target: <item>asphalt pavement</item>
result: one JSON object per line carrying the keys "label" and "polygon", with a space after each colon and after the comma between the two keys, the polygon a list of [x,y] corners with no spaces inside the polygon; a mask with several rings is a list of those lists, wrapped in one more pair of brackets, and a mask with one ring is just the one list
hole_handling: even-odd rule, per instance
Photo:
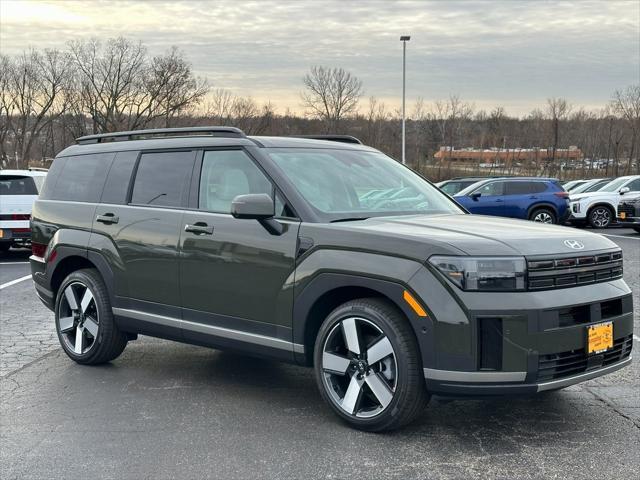
{"label": "asphalt pavement", "polygon": [[[110,364],[98,367],[82,367],[69,360],[59,348],[53,324],[53,316],[37,299],[30,278],[26,251],[13,251],[0,259],[0,477],[4,479],[95,478],[133,479],[366,478],[635,478],[640,470],[640,368],[637,362],[619,372],[559,391],[532,397],[512,399],[432,401],[419,420],[407,428],[388,434],[368,434],[345,427],[321,400],[310,369],[229,353],[144,337],[130,343],[122,356]],[[629,229],[609,229],[606,235],[623,248],[625,279],[634,292],[634,354],[640,347],[640,236]]]}

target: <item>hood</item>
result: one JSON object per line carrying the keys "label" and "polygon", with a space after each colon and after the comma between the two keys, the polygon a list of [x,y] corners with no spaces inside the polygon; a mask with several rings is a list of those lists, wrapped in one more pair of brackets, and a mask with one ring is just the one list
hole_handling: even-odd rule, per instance
{"label": "hood", "polygon": [[[413,244],[418,241],[424,243],[426,258],[446,245],[452,254],[485,255],[557,255],[616,248],[616,244],[602,236],[582,230],[554,225],[546,225],[528,221],[489,216],[464,214],[466,215],[423,215],[392,217],[376,217],[363,221],[349,222],[349,230],[365,231],[387,237],[394,236],[401,250],[403,241]],[[576,240],[585,246],[580,250],[572,249],[565,244],[565,240]]]}
{"label": "hood", "polygon": [[573,194],[569,191],[569,197],[571,201],[574,201],[574,198],[588,198],[601,197],[599,196],[606,197],[616,196],[620,194],[617,191],[611,192],[594,191],[594,192],[577,193]]}

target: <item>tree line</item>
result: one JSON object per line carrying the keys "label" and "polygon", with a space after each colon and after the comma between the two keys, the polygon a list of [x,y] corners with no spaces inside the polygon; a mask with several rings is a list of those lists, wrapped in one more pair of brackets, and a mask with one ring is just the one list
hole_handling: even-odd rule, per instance
{"label": "tree line", "polygon": [[[254,135],[299,135],[325,133],[350,134],[398,159],[401,151],[400,112],[373,96],[367,96],[362,80],[342,68],[314,66],[301,79],[300,106],[305,111],[298,113],[288,108],[281,114],[271,102],[261,103],[252,98],[235,95],[228,90],[211,87],[208,80],[196,76],[185,54],[174,47],[161,55],[151,56],[144,44],[121,37],[104,41],[91,40],[70,42],[65,49],[31,49],[17,56],[0,55],[0,167],[23,168],[31,164],[43,165],[78,137],[86,134],[149,128],[206,125],[232,125]],[[571,104],[565,98],[551,98],[542,106],[521,117],[509,116],[501,105],[487,111],[455,95],[431,103],[419,98],[408,110],[406,146],[408,164],[436,180],[458,173],[452,162],[435,161],[434,155],[440,148],[515,149],[540,148],[551,151],[552,160],[544,165],[528,165],[529,173],[545,173],[568,177],[640,173],[638,154],[640,138],[640,88],[640,84],[624,87],[612,93],[610,102],[601,109],[590,110]],[[561,151],[576,145],[590,161],[569,165],[562,157]]]}

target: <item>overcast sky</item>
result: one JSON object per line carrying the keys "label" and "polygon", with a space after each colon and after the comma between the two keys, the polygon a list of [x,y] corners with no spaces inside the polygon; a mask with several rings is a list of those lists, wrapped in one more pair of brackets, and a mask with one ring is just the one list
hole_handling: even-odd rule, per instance
{"label": "overcast sky", "polygon": [[606,104],[614,90],[640,81],[640,1],[584,1],[564,2],[511,0],[493,1],[411,1],[403,2],[381,1],[203,1],[24,1],[0,0],[0,50],[13,55],[28,47],[64,47],[68,40],[93,37],[102,38],[122,35],[143,41],[154,55],[176,45],[185,52],[197,74],[208,78],[212,87],[228,89],[240,95],[251,95],[259,101],[271,100],[282,113],[285,107],[300,110],[301,77],[314,64],[343,67],[363,80],[366,96],[373,95],[397,107],[401,93],[401,34],[412,35],[407,47],[407,98],[412,103],[418,96],[430,101],[455,93],[483,109],[502,104],[510,114],[524,114],[536,107],[542,107],[548,96],[564,96],[573,103],[596,109]]}

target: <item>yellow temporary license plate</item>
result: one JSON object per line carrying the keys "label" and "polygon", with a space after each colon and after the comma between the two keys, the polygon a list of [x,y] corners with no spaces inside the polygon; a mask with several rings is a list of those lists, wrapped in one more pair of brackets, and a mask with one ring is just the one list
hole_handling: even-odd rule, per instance
{"label": "yellow temporary license plate", "polygon": [[613,347],[613,324],[610,322],[589,326],[588,329],[587,354],[596,353],[600,353]]}
{"label": "yellow temporary license plate", "polygon": [[625,219],[626,217],[626,212],[620,212],[619,214],[619,218],[621,219]]}

